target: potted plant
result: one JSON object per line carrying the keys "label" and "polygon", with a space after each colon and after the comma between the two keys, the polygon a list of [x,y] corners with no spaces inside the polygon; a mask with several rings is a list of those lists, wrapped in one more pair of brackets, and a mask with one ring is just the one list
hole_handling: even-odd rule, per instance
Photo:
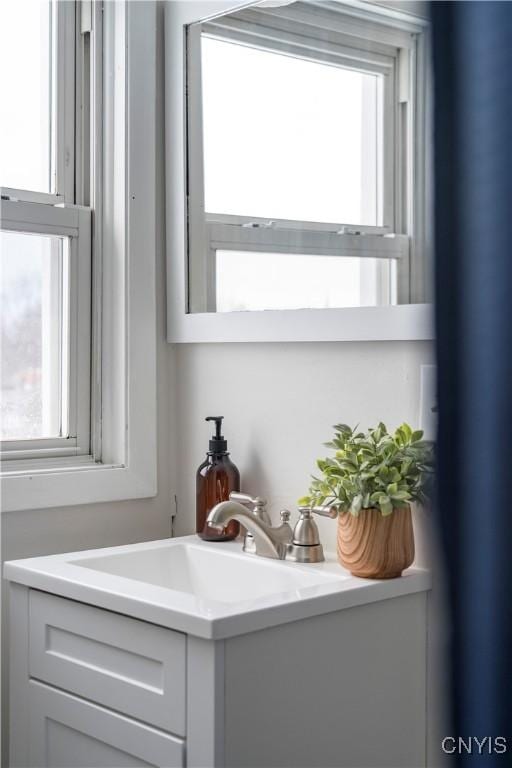
{"label": "potted plant", "polygon": [[333,505],[339,508],[337,542],[338,559],[352,574],[360,577],[381,579],[398,577],[414,560],[414,543],[410,504],[415,501],[423,505],[427,500],[434,467],[433,444],[423,440],[423,431],[414,431],[404,422],[392,435],[381,422],[376,428],[370,428],[366,434],[343,424],[335,425],[335,436],[327,446],[335,450],[334,456],[316,461],[323,476],[313,478],[308,495],[300,500],[301,505]]}

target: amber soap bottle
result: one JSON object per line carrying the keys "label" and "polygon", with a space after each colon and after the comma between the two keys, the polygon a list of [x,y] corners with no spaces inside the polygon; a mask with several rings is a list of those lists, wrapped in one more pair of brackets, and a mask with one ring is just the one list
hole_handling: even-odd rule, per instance
{"label": "amber soap bottle", "polygon": [[205,541],[228,541],[236,538],[239,533],[240,527],[238,522],[232,519],[222,532],[205,524],[207,517],[212,508],[219,502],[228,500],[231,492],[240,490],[240,474],[234,463],[230,460],[226,441],[222,434],[222,426],[223,416],[214,417],[209,415],[205,420],[215,422],[215,433],[209,441],[209,448],[205,461],[199,466],[196,476],[196,532]]}

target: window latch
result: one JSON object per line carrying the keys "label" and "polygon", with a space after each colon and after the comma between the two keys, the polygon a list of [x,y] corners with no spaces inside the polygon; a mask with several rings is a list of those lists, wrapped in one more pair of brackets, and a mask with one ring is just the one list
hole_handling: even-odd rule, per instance
{"label": "window latch", "polygon": [[271,220],[267,221],[259,222],[252,221],[250,222],[244,222],[241,227],[248,228],[272,228],[275,224],[275,222]]}
{"label": "window latch", "polygon": [[339,230],[336,231],[336,234],[340,234],[341,235],[345,234],[350,235],[365,235],[364,231],[346,226],[342,226]]}

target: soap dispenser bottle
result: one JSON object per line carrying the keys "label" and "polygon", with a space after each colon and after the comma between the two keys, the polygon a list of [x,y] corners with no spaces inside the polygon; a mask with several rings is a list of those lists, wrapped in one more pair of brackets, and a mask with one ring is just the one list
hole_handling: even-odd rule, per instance
{"label": "soap dispenser bottle", "polygon": [[227,449],[227,442],[221,433],[223,416],[208,416],[205,421],[214,421],[216,426],[215,433],[209,442],[209,448],[205,461],[199,466],[196,476],[196,490],[197,494],[196,507],[196,532],[205,541],[225,541],[235,539],[239,533],[240,528],[239,523],[235,520],[230,521],[224,530],[220,531],[207,525],[206,520],[211,509],[218,503],[229,499],[230,491],[240,491],[240,475],[238,469],[230,459]]}

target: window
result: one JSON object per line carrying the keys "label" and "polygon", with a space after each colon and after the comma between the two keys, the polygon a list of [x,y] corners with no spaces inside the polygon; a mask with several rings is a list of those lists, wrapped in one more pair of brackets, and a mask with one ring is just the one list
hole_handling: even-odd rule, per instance
{"label": "window", "polygon": [[216,305],[219,312],[299,309],[303,308],[322,309],[383,304],[391,303],[391,297],[379,295],[384,286],[391,286],[394,277],[386,272],[394,267],[392,260],[379,259],[296,254],[288,253],[269,253],[228,250],[216,250]]}
{"label": "window", "polygon": [[367,306],[409,302],[413,194],[412,141],[415,110],[414,76],[416,37],[386,24],[352,19],[341,10],[311,7],[298,3],[279,8],[249,9],[189,27],[187,44],[188,176],[188,312],[203,312]]}
{"label": "window", "polygon": [[[52,189],[50,160],[52,135],[51,131],[53,94],[51,89],[52,41],[54,30],[52,23],[52,7],[50,2],[35,2],[23,3],[12,0],[5,0],[0,10],[0,54],[1,68],[0,135],[0,166],[3,186],[19,189],[50,193]],[[12,151],[17,147],[23,147],[24,151]]]}
{"label": "window", "polygon": [[[156,495],[156,379],[155,212],[157,208],[156,145],[156,30],[163,22],[163,6],[155,3],[69,1],[59,0],[47,8],[51,38],[50,174],[47,187],[12,179],[0,191],[0,285],[2,305],[3,338],[9,337],[1,379],[3,408],[9,411],[9,420],[1,419],[6,439],[2,441],[1,512],[149,497]],[[0,2],[0,35],[17,34],[18,51],[23,49],[23,27],[15,24],[18,4],[28,16],[29,2]],[[32,75],[48,79],[37,62],[35,44],[29,47]],[[29,9],[39,14],[40,0],[34,0]],[[12,132],[11,151],[21,151]],[[4,87],[3,57],[0,90]],[[12,104],[17,105],[17,93],[13,91]]]}
{"label": "window", "polygon": [[63,406],[65,391],[60,375],[63,368],[63,354],[69,343],[60,330],[69,328],[68,305],[63,302],[64,287],[68,284],[69,254],[69,239],[61,237],[4,231],[0,232],[0,244],[3,259],[1,295],[2,313],[2,439],[30,439],[59,436],[68,431],[65,419],[67,414]]}
{"label": "window", "polygon": [[90,115],[87,76],[90,29],[81,3],[52,0],[4,0],[0,5],[0,289],[1,371],[0,432],[2,460],[90,454],[91,235],[90,178],[84,171],[88,166],[87,128]]}
{"label": "window", "polygon": [[382,143],[383,126],[377,115],[382,96],[383,76],[223,40],[203,34],[201,40],[203,112],[205,213],[225,214],[273,219],[318,222],[344,222],[356,225],[382,225],[382,196],[377,180],[382,177],[382,156],[378,150]]}

